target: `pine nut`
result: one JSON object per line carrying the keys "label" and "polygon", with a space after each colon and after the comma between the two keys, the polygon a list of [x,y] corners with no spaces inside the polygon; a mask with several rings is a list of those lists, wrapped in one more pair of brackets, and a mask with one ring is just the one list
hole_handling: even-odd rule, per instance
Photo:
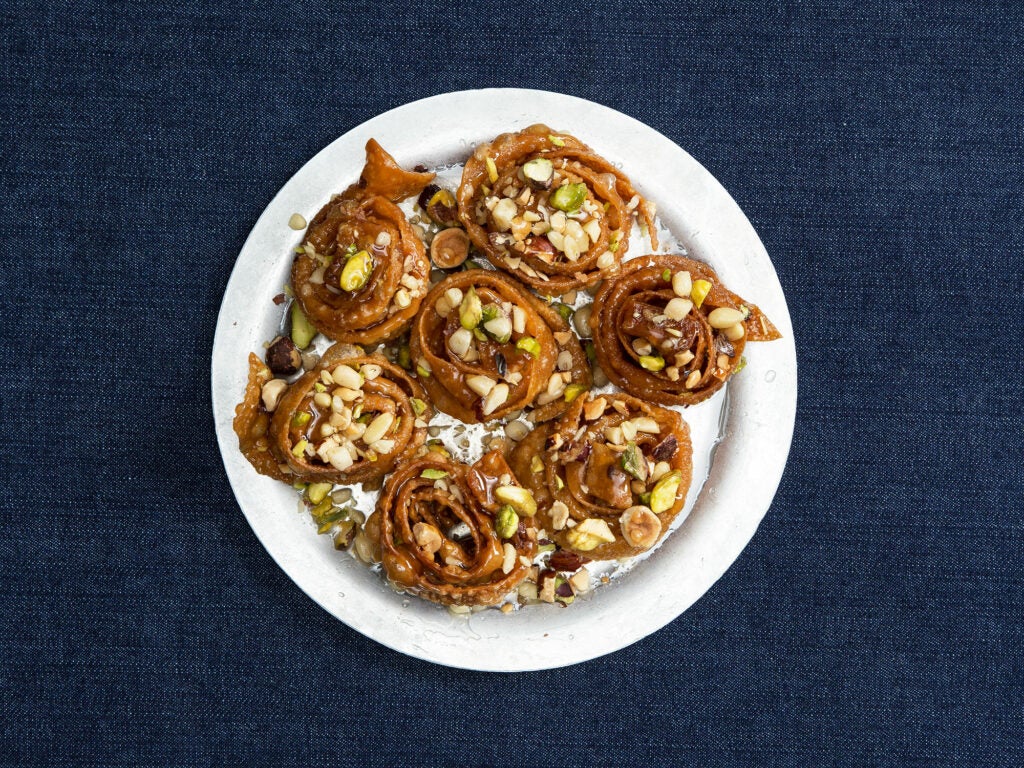
{"label": "pine nut", "polygon": [[739,310],[727,307],[718,307],[710,312],[707,319],[712,328],[724,330],[738,323],[742,322],[744,318],[743,313]]}
{"label": "pine nut", "polygon": [[481,407],[481,411],[484,416],[490,415],[507,401],[509,394],[509,388],[507,384],[498,382],[484,398]]}
{"label": "pine nut", "polygon": [[487,376],[481,375],[475,375],[467,377],[466,382],[467,386],[474,392],[481,397],[485,397],[494,389],[496,382]]}
{"label": "pine nut", "polygon": [[360,389],[362,385],[362,379],[357,371],[348,365],[342,364],[334,368],[331,374],[333,380],[338,386],[347,387],[353,389]]}
{"label": "pine nut", "polygon": [[676,297],[669,301],[665,308],[665,314],[667,318],[677,321],[684,319],[692,309],[693,305],[691,300]]}
{"label": "pine nut", "polygon": [[741,322],[733,325],[725,329],[724,334],[729,341],[737,341],[741,339],[745,336],[745,325]]}
{"label": "pine nut", "polygon": [[692,291],[692,278],[688,271],[684,270],[674,274],[672,278],[672,288],[677,297],[689,299]]}
{"label": "pine nut", "polygon": [[374,443],[382,438],[391,427],[394,422],[394,415],[386,412],[380,414],[373,419],[368,426],[362,437],[363,441],[368,445]]}

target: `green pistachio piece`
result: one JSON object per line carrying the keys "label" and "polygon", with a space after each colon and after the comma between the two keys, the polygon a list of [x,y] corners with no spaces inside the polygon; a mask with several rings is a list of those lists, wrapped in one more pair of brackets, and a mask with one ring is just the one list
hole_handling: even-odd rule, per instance
{"label": "green pistachio piece", "polygon": [[626,450],[622,453],[620,458],[622,469],[628,474],[637,480],[644,482],[647,480],[648,472],[647,462],[639,448],[635,442],[631,441],[626,444]]}
{"label": "green pistachio piece", "polygon": [[585,183],[577,183],[575,184],[567,184],[560,187],[552,193],[549,199],[551,205],[555,208],[564,212],[570,213],[578,210],[586,199],[587,189]]}
{"label": "green pistachio piece", "polygon": [[641,356],[639,360],[641,367],[647,370],[654,372],[662,370],[665,366],[665,360],[659,356]]}
{"label": "green pistachio piece", "polygon": [[666,282],[671,282],[672,278],[672,274],[670,270],[666,268],[662,274],[662,279]]}
{"label": "green pistachio piece", "polygon": [[347,261],[342,271],[339,282],[342,289],[346,291],[353,292],[360,290],[366,285],[373,270],[374,265],[372,256],[366,250],[358,252]]}
{"label": "green pistachio piece", "polygon": [[300,439],[293,447],[291,451],[293,456],[299,458],[303,456],[308,443],[307,439]]}
{"label": "green pistachio piece", "polygon": [[654,513],[659,514],[668,510],[675,504],[676,496],[682,481],[682,473],[678,470],[669,473],[662,477],[655,485],[650,494],[650,508]]}
{"label": "green pistachio piece", "polygon": [[498,536],[503,539],[508,539],[512,537],[518,529],[519,521],[519,516],[511,505],[506,505],[501,508],[498,513],[495,520],[495,526]]}
{"label": "green pistachio piece", "polygon": [[294,414],[291,421],[291,425],[298,428],[302,428],[311,421],[312,414],[307,411],[301,411]]}
{"label": "green pistachio piece", "polygon": [[524,516],[531,517],[537,513],[537,505],[530,491],[524,488],[516,486],[499,486],[494,491],[494,495],[497,500],[512,507],[516,511]]}
{"label": "green pistachio piece", "polygon": [[468,330],[473,330],[478,326],[482,318],[482,307],[481,302],[474,288],[471,286],[464,295],[463,299],[460,305],[459,316],[461,326]]}
{"label": "green pistachio piece", "polygon": [[298,348],[303,349],[307,348],[311,343],[317,332],[304,313],[297,301],[292,303],[290,312],[291,322],[291,336],[292,340]]}
{"label": "green pistachio piece", "polygon": [[577,397],[587,391],[587,387],[580,384],[569,384],[564,391],[564,398],[565,402],[570,403],[574,401]]}
{"label": "green pistachio piece", "polygon": [[311,483],[307,490],[307,497],[312,504],[317,505],[321,503],[333,487],[331,483]]}
{"label": "green pistachio piece", "polygon": [[527,353],[536,358],[541,354],[541,344],[534,338],[529,336],[525,336],[516,341],[516,348]]}
{"label": "green pistachio piece", "polygon": [[425,479],[434,480],[442,479],[448,476],[448,472],[447,471],[434,468],[427,468],[421,472],[421,477]]}
{"label": "green pistachio piece", "polygon": [[426,411],[427,407],[426,403],[422,400],[418,398],[411,398],[410,403],[416,416],[420,416]]}
{"label": "green pistachio piece", "polygon": [[747,364],[747,360],[745,356],[741,356],[739,361],[732,369],[731,374],[735,375],[745,368]]}

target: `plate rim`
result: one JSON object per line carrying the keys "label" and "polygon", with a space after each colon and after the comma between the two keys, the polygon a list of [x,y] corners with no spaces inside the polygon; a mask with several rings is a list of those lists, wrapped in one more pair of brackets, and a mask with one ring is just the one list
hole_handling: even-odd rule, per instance
{"label": "plate rim", "polygon": [[[434,663],[467,670],[509,672],[552,669],[584,662],[622,649],[654,633],[682,615],[713,586],[743,552],[769,510],[784,473],[792,443],[798,394],[797,361],[792,325],[785,296],[771,258],[749,220],[734,199],[709,171],[686,151],[662,133],[631,116],[597,102],[555,92],[521,88],[487,88],[444,93],[420,99],[392,108],[353,127],[314,154],[284,183],[262,211],[240,249],[222,295],[211,352],[211,391],[213,418],[221,459],[237,504],[262,546],[293,583],[324,610],[357,632],[400,653]],[[380,632],[381,625],[371,627],[349,615],[342,615],[303,580],[294,563],[283,557],[275,542],[265,540],[269,530],[255,520],[244,502],[239,478],[229,462],[229,451],[238,452],[236,436],[230,426],[235,408],[220,403],[218,384],[225,377],[224,332],[228,325],[237,325],[237,316],[227,317],[232,289],[240,285],[246,255],[258,246],[261,231],[268,226],[286,227],[285,222],[270,221],[272,212],[304,175],[317,167],[331,152],[378,123],[383,123],[410,112],[444,106],[462,99],[489,100],[504,106],[532,101],[553,101],[599,113],[627,126],[679,156],[726,209],[741,232],[760,268],[769,275],[776,305],[771,316],[784,335],[782,344],[792,381],[782,394],[773,426],[782,430],[773,444],[782,451],[773,457],[770,483],[760,489],[764,508],[745,519],[746,527],[737,533],[742,538],[731,557],[727,552],[722,565],[703,572],[699,581],[702,587],[695,596],[676,601],[667,609],[660,603],[657,617],[604,643],[579,643],[573,646],[577,653],[561,653],[544,659],[538,652],[510,664],[478,651],[465,658],[410,642],[407,637]],[[531,642],[553,646],[548,634],[531,638]],[[728,389],[735,394],[741,379],[729,381]],[[643,179],[629,173],[637,188],[644,188]],[[408,599],[394,592],[395,606]],[[717,454],[712,466],[712,475],[720,461]],[[611,592],[617,581],[600,591]],[[727,438],[717,449],[729,448]],[[649,560],[637,566],[647,571]],[[464,617],[452,617],[458,621],[473,621]],[[585,131],[574,131],[586,140]],[[742,380],[742,387],[749,388],[750,382]],[[278,260],[285,258],[280,252],[273,257]],[[559,629],[564,630],[565,621],[559,621]],[[632,581],[636,574],[632,574],[623,581]],[[681,533],[677,530],[665,543]],[[663,602],[668,596],[658,595]]]}

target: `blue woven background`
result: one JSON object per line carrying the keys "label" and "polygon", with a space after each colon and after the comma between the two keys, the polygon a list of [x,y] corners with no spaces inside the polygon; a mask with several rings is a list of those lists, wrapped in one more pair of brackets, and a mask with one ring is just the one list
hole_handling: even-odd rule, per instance
{"label": "blue woven background", "polygon": [[[0,507],[0,763],[11,765],[788,765],[1024,765],[1022,346],[1022,13],[1020,3],[845,2],[819,3],[504,3],[476,12],[426,0],[367,4],[142,2],[0,4],[0,187],[3,486]],[[230,494],[215,443],[209,401],[209,358],[218,304],[235,257],[262,208],[296,169],[331,140],[376,113],[433,93],[491,85],[535,87],[583,96],[636,116],[684,146],[728,188],[761,234],[788,295],[799,344],[800,404],[792,455],[775,504],[752,543],[723,579],[683,617],[627,651],[565,670],[510,676],[454,671],[403,657],[353,633],[304,597],[261,549]]]}

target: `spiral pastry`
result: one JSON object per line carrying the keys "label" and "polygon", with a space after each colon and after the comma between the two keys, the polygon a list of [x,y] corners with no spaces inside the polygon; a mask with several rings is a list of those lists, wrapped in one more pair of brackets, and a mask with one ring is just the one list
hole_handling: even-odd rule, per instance
{"label": "spiral pastry", "polygon": [[683,509],[692,474],[692,451],[688,427],[678,414],[620,393],[581,397],[558,422],[534,430],[515,447],[509,460],[515,473],[534,496],[538,505],[537,523],[561,548],[577,551],[592,559],[610,559],[633,556],[652,547],[664,534],[677,514]]}
{"label": "spiral pastry", "polygon": [[580,343],[560,314],[511,278],[493,270],[475,269],[452,274],[431,289],[413,326],[410,339],[410,355],[422,383],[437,408],[467,423],[494,420],[530,405],[536,405],[535,420],[540,422],[554,418],[567,409],[569,403],[592,386],[590,368]]}
{"label": "spiral pastry", "polygon": [[357,348],[338,344],[327,351],[316,368],[285,387],[274,405],[268,432],[269,446],[277,460],[287,468],[291,480],[345,484],[363,483],[379,479],[399,462],[412,455],[426,440],[427,424],[433,413],[422,388],[399,367],[378,356],[364,356]]}
{"label": "spiral pastry", "polygon": [[481,145],[466,162],[457,196],[460,218],[472,242],[495,264],[546,295],[557,295],[592,284],[615,273],[627,248],[633,219],[639,217],[645,225],[653,248],[657,248],[652,205],[643,200],[623,173],[573,136],[556,133],[545,125],[534,125],[518,133],[500,135],[488,144]]}
{"label": "spiral pastry", "polygon": [[254,354],[250,353],[248,360],[249,368],[246,389],[242,400],[236,407],[233,428],[238,438],[240,451],[255,469],[261,474],[283,481],[290,481],[290,473],[287,466],[283,466],[271,448],[269,432],[271,416],[262,403],[263,388],[274,379],[271,370]]}
{"label": "spiral pastry", "polygon": [[294,260],[291,277],[294,294],[306,317],[316,329],[331,339],[360,344],[371,344],[395,338],[407,328],[418,309],[427,286],[430,267],[425,248],[395,202],[418,192],[433,178],[433,174],[407,172],[398,167],[394,160],[372,138],[367,145],[367,161],[359,182],[326,204],[309,224],[303,246]]}
{"label": "spiral pastry", "polygon": [[403,464],[386,481],[375,512],[379,522],[379,543],[383,567],[389,579],[399,589],[445,605],[484,606],[497,604],[526,578],[537,550],[536,533],[531,517],[529,493],[519,486],[500,453],[490,452],[471,467],[432,453]]}
{"label": "spiral pastry", "polygon": [[597,360],[611,381],[629,393],[646,400],[669,405],[691,405],[703,401],[717,391],[738,368],[746,341],[768,341],[780,338],[779,332],[759,309],[728,290],[708,265],[678,255],[645,256],[627,262],[617,277],[604,283],[595,297],[591,319]]}

